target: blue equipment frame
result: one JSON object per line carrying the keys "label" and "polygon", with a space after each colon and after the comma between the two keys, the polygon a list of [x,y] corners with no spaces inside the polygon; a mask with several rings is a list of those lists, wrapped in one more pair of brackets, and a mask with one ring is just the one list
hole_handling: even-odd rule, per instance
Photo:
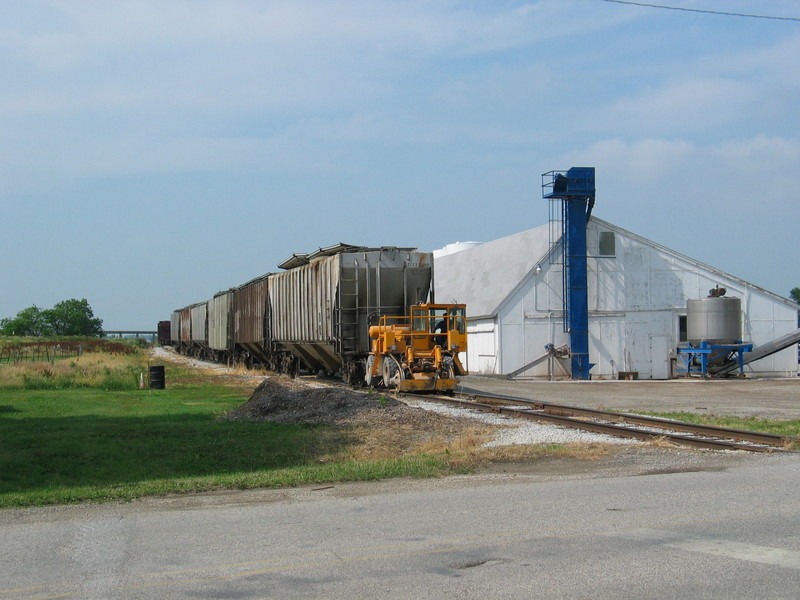
{"label": "blue equipment frame", "polygon": [[696,347],[689,343],[685,346],[677,347],[678,355],[685,365],[685,369],[679,369],[691,375],[693,371],[693,364],[697,358],[700,364],[696,367],[696,371],[704,377],[714,376],[709,371],[709,367],[720,357],[728,358],[735,352],[740,375],[744,376],[744,352],[751,352],[753,348],[753,343],[717,344],[712,344],[704,340]]}
{"label": "blue equipment frame", "polygon": [[570,334],[571,372],[573,379],[590,379],[589,371],[594,365],[589,359],[587,253],[586,229],[595,201],[595,167],[574,167],[566,171],[552,171],[542,175],[543,199],[562,199],[564,273],[563,271],[565,330]]}

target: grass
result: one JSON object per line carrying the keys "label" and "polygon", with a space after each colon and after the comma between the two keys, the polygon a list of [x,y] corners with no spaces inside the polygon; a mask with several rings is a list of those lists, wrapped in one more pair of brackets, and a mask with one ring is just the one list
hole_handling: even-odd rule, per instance
{"label": "grass", "polygon": [[16,364],[22,362],[46,362],[52,364],[68,358],[78,358],[88,353],[103,352],[110,354],[126,354],[135,352],[136,348],[142,348],[142,340],[113,340],[87,337],[39,338],[0,336],[0,364]]}
{"label": "grass", "polygon": [[488,459],[480,432],[466,432],[450,443],[405,444],[403,431],[386,427],[355,426],[348,428],[222,420],[217,417],[247,401],[256,383],[220,383],[220,377],[202,370],[166,363],[166,390],[139,389],[139,374],[147,375],[147,356],[138,352],[131,355],[93,354],[63,361],[0,365],[0,508],[92,501],[128,500],[147,495],[294,485],[352,480],[373,480],[399,476],[426,477],[469,471]]}
{"label": "grass", "polygon": [[245,401],[246,390],[202,383],[161,390],[110,391],[95,389],[33,390],[6,390],[0,408],[0,507],[47,504],[91,500],[130,499],[144,495],[214,489],[288,485],[310,482],[349,479],[371,479],[402,475],[433,475],[442,465],[422,455],[396,459],[358,460],[347,457],[347,448],[354,438],[330,427],[286,425],[262,422],[220,421],[215,417]]}
{"label": "grass", "polygon": [[800,436],[800,420],[777,421],[750,417],[745,418],[710,415],[704,415],[686,412],[674,412],[662,413],[651,412],[646,414],[658,417],[714,426],[771,433],[790,436]]}
{"label": "grass", "polygon": [[702,415],[694,413],[682,412],[656,413],[647,413],[659,417],[683,421],[692,423],[744,430],[770,433],[787,436],[800,437],[800,420],[790,420],[780,421],[763,419],[752,417],[742,418],[711,415]]}
{"label": "grass", "polygon": [[[363,423],[345,428],[222,420],[217,417],[246,402],[256,384],[253,380],[219,377],[216,373],[167,362],[165,390],[139,389],[140,376],[147,377],[147,354],[116,355],[95,352],[62,361],[0,365],[0,508],[92,501],[128,500],[147,495],[314,484],[399,477],[430,477],[471,471],[491,461],[529,461],[547,457],[564,457],[593,460],[612,451],[605,445],[562,445],[483,448],[489,432],[481,426],[460,430],[456,436],[437,436],[421,440],[411,426]],[[800,421],[775,422],[752,419],[723,419],[680,413],[660,416],[793,435],[800,434]]]}

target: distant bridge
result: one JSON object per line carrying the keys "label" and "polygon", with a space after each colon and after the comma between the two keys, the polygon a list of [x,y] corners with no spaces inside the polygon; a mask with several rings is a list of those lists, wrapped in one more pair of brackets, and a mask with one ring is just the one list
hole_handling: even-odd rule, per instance
{"label": "distant bridge", "polygon": [[140,330],[105,330],[104,333],[106,337],[115,337],[122,338],[124,337],[147,338],[153,343],[157,338],[158,331]]}

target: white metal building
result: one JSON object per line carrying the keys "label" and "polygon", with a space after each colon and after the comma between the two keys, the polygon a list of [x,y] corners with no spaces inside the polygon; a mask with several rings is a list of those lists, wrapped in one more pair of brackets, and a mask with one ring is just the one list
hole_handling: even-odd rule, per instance
{"label": "white metal building", "polygon": [[[706,297],[710,289],[719,286],[727,289],[727,296],[742,298],[743,340],[759,346],[797,329],[799,305],[775,294],[592,216],[587,227],[590,354],[592,379],[617,378],[620,372],[636,372],[639,379],[666,379],[676,375],[682,363],[676,356],[677,345],[685,340],[686,300]],[[543,378],[569,376],[568,361],[545,357],[545,345],[562,346],[570,342],[563,325],[561,246],[551,247],[548,225],[479,245],[456,246],[456,252],[435,252],[435,293],[437,301],[467,303],[469,340],[468,369],[474,373]],[[744,367],[746,373],[756,376],[795,376],[798,371],[797,349],[793,346]]]}

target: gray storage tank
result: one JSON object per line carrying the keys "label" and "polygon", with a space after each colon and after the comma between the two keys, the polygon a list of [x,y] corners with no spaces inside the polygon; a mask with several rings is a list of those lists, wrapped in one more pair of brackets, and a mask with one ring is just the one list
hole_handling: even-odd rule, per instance
{"label": "gray storage tank", "polygon": [[741,299],[722,296],[726,291],[722,288],[712,289],[710,297],[699,299],[688,299],[687,304],[687,338],[692,345],[697,346],[703,341],[716,345],[734,344],[742,340],[742,318]]}

